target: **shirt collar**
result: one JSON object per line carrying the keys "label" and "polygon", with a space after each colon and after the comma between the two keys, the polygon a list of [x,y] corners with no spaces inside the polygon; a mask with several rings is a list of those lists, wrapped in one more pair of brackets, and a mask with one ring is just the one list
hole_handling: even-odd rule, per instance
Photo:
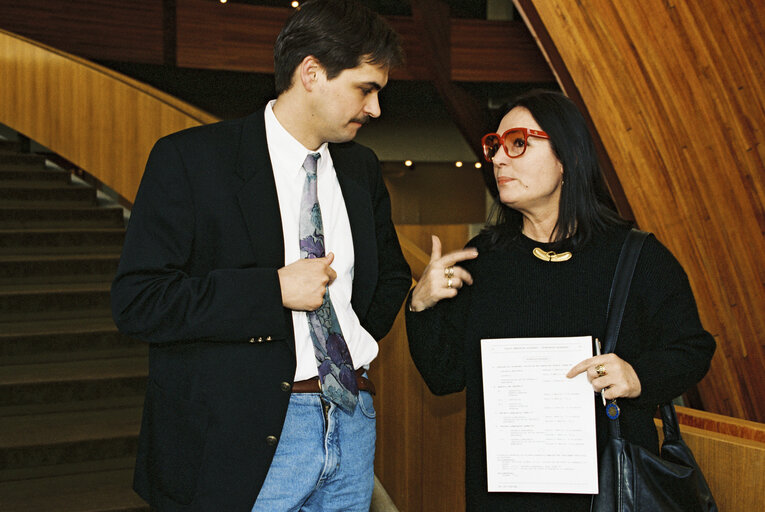
{"label": "shirt collar", "polygon": [[321,157],[318,161],[317,172],[320,173],[329,163],[328,143],[323,143],[316,151],[311,151],[304,146],[287,131],[278,120],[273,111],[273,105],[277,100],[271,100],[266,106],[264,114],[266,134],[271,161],[275,172],[289,172],[293,170],[296,175],[302,172],[302,165],[308,153],[319,153]]}

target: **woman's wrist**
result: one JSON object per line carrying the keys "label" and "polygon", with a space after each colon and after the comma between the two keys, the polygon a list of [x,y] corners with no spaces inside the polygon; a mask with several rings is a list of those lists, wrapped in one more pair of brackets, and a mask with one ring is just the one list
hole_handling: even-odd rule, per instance
{"label": "woman's wrist", "polygon": [[412,295],[407,303],[407,309],[409,312],[416,313],[423,311],[428,308],[426,307],[422,307],[421,309],[415,306],[415,302]]}

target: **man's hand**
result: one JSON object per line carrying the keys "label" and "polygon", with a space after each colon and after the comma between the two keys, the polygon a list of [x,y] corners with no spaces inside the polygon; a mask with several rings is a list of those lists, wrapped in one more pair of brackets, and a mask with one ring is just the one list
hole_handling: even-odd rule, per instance
{"label": "man's hand", "polygon": [[294,310],[314,311],[321,306],[326,288],[336,277],[336,273],[330,266],[334,258],[334,254],[330,253],[323,258],[301,259],[283,267],[278,270],[283,305],[288,308]]}

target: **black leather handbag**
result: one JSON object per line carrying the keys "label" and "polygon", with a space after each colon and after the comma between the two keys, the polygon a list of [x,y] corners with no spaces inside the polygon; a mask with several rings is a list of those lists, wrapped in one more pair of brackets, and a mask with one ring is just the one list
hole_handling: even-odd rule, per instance
{"label": "black leather handbag", "polygon": [[[594,496],[591,507],[591,512],[718,512],[717,506],[705,479],[692,453],[681,437],[675,410],[671,401],[661,406],[664,437],[660,457],[640,446],[634,445],[621,437],[618,416],[609,420],[609,439],[599,459],[599,494]],[[609,300],[604,353],[613,352],[615,348],[625,304],[637,260],[647,233],[633,229],[625,240],[616,269]],[[608,405],[615,407],[615,400]]]}

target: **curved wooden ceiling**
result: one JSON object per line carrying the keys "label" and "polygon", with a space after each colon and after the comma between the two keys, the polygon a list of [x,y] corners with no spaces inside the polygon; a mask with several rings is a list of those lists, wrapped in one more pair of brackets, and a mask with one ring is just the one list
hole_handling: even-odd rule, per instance
{"label": "curved wooden ceiling", "polygon": [[704,409],[727,415],[765,422],[765,205],[765,36],[765,6],[762,2],[717,0],[702,2],[571,0],[514,0],[547,55],[563,89],[585,107],[600,137],[640,228],[654,232],[682,263],[692,284],[704,326],[716,337],[718,348],[709,373],[697,388]]}

